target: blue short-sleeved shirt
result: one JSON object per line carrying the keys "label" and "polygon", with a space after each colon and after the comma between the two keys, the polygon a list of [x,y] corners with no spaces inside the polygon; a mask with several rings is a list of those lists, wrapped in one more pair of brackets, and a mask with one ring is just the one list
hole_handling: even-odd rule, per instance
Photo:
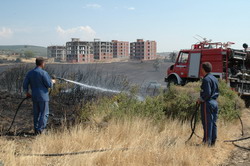
{"label": "blue short-sleeved shirt", "polygon": [[28,92],[29,90],[29,86],[31,87],[32,93],[32,100],[37,102],[44,101],[49,101],[49,95],[48,88],[52,88],[53,84],[51,78],[48,73],[41,68],[39,67],[37,67],[32,70],[28,72],[26,76],[23,84],[23,88],[25,92]]}

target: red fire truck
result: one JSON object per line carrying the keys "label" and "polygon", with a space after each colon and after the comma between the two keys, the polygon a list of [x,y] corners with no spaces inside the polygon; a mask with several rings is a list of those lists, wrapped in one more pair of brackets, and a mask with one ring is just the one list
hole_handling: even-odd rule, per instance
{"label": "red fire truck", "polygon": [[201,64],[204,62],[210,62],[212,65],[212,73],[215,77],[220,78],[226,80],[229,86],[243,96],[250,96],[250,55],[247,51],[247,44],[243,44],[244,50],[239,50],[230,48],[230,46],[235,43],[229,42],[225,43],[217,42],[213,43],[205,40],[196,44],[192,45],[191,49],[181,50],[178,55],[175,64],[169,67],[167,71],[167,77],[165,77],[165,81],[168,84],[172,83],[174,84],[185,85],[186,83],[200,80],[203,76],[201,70]]}

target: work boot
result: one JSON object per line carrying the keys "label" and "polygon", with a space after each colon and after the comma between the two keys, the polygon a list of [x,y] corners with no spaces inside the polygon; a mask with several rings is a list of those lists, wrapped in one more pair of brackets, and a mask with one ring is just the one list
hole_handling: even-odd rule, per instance
{"label": "work boot", "polygon": [[36,130],[34,134],[35,136],[43,134],[42,133],[42,131],[40,131]]}
{"label": "work boot", "polygon": [[215,146],[215,142],[211,142],[211,144],[209,144],[209,147],[214,147]]}

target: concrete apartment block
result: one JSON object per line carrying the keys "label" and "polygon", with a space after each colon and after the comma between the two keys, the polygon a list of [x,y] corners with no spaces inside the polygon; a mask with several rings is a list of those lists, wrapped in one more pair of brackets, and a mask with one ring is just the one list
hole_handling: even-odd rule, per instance
{"label": "concrete apartment block", "polygon": [[53,45],[55,46],[48,46],[47,49],[47,54],[48,58],[54,58],[55,61],[65,61],[66,59],[66,47],[64,46],[59,46]]}
{"label": "concrete apartment block", "polygon": [[130,43],[130,57],[131,59],[142,60],[152,60],[157,58],[157,45],[156,41],[148,41],[150,40],[145,41],[142,39],[137,39],[137,41],[135,42]]}
{"label": "concrete apartment block", "polygon": [[125,41],[112,40],[113,46],[113,58],[122,58],[120,59],[126,58],[124,59],[129,58],[129,42]]}
{"label": "concrete apartment block", "polygon": [[93,43],[94,49],[94,59],[99,60],[109,60],[113,59],[113,44],[112,42],[104,41],[100,41],[99,39],[95,39]]}
{"label": "concrete apartment block", "polygon": [[94,62],[94,55],[93,44],[92,42],[82,41],[81,42],[79,38],[72,38],[72,41],[66,43],[66,51],[67,55],[66,58],[67,62],[76,63],[89,63]]}

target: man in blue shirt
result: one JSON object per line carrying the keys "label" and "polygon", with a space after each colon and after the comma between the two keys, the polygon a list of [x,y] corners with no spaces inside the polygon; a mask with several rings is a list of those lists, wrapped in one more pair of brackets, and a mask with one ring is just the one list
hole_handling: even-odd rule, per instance
{"label": "man in blue shirt", "polygon": [[218,98],[219,94],[218,82],[217,78],[213,76],[210,72],[212,71],[212,67],[211,63],[207,62],[206,62],[202,64],[202,71],[205,76],[204,77],[202,81],[200,96],[200,97],[197,102],[201,104],[201,116],[204,133],[203,142],[208,145],[211,146],[215,145],[215,144],[217,137],[217,128],[216,123],[218,116],[218,104],[216,100]]}
{"label": "man in blue shirt", "polygon": [[[32,70],[28,72],[26,76],[23,84],[23,88],[26,93],[27,98],[28,97],[32,97],[33,105],[34,122],[34,126],[35,134],[41,134],[42,132],[46,127],[49,114],[49,94],[48,89],[52,87],[56,80],[52,80],[47,72],[43,70],[45,66],[45,60],[42,58],[36,58],[36,67]],[[32,94],[29,91],[29,87],[31,88]]]}

